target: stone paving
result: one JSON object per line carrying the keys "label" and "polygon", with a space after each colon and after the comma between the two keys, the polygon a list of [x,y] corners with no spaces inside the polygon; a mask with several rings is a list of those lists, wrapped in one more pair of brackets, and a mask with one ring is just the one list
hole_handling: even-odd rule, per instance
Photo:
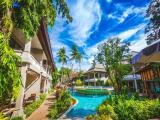
{"label": "stone paving", "polygon": [[48,117],[49,110],[50,108],[53,104],[55,99],[55,95],[52,93],[53,94],[49,94],[46,98],[45,100],[40,107],[31,114],[32,115],[25,120],[49,120]]}

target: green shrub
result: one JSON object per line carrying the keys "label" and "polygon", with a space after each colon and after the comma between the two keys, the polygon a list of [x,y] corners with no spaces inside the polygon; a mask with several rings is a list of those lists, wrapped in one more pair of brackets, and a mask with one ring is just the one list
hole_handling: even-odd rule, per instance
{"label": "green shrub", "polygon": [[112,118],[110,116],[106,115],[90,115],[86,117],[86,120],[112,120]]}
{"label": "green shrub", "polygon": [[124,118],[128,118],[130,120],[145,120],[156,117],[159,117],[160,113],[159,115],[160,107],[159,107],[160,102],[157,100],[143,100],[145,101],[136,100],[130,99],[132,100],[120,101],[119,101],[115,108],[115,111],[118,115],[118,119],[120,120],[124,120]]}
{"label": "green shrub", "polygon": [[109,116],[115,120],[117,120],[117,115],[114,110],[114,107],[108,104],[106,105],[103,104],[98,107],[97,112],[100,116],[105,115]]}
{"label": "green shrub", "polygon": [[32,103],[25,107],[24,112],[25,113],[27,117],[31,115],[38,107],[39,109],[39,107],[43,102],[45,100],[46,96],[47,95],[44,94],[40,95],[40,98]]}
{"label": "green shrub", "polygon": [[79,79],[77,79],[76,82],[76,86],[82,86],[83,84],[81,80]]}
{"label": "green shrub", "polygon": [[49,117],[53,119],[58,117],[58,110],[55,104],[54,106],[53,104],[52,108],[49,113]]}
{"label": "green shrub", "polygon": [[60,92],[59,98],[57,98],[57,99],[54,104],[54,106],[53,104],[49,113],[49,118],[54,119],[58,118],[61,114],[65,112],[71,105],[72,101],[71,95],[67,92],[63,90]]}
{"label": "green shrub", "polygon": [[93,116],[91,116],[95,118],[93,120],[96,118],[96,120],[100,120],[103,118],[101,117],[107,116],[111,117],[114,120],[148,120],[148,119],[160,117],[160,100],[158,99],[153,100],[147,99],[138,99],[138,97],[129,97],[125,95],[117,95],[106,99],[97,109],[97,115]]}
{"label": "green shrub", "polygon": [[6,117],[1,113],[0,114],[0,120],[10,120]]}
{"label": "green shrub", "polygon": [[15,117],[10,120],[24,120],[23,117]]}

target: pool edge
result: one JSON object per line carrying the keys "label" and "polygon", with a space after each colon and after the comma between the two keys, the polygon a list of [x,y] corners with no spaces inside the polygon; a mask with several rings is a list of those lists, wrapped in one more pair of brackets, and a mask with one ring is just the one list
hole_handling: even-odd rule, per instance
{"label": "pool edge", "polygon": [[72,104],[69,109],[56,120],[61,120],[66,117],[67,113],[74,107],[78,104],[79,100],[78,102],[78,98],[77,100],[76,98],[72,96],[72,98],[76,100],[76,102],[73,106]]}

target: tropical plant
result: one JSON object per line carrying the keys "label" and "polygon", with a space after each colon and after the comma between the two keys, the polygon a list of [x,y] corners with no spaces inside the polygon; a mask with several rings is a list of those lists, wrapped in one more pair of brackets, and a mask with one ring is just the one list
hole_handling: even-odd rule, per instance
{"label": "tropical plant", "polygon": [[146,99],[140,99],[134,96],[130,97],[129,97],[126,95],[121,95],[117,96],[117,95],[115,96],[111,96],[111,97],[106,99],[97,109],[97,115],[91,117],[103,118],[101,117],[104,116],[108,116],[112,118],[110,119],[117,120],[126,120],[126,117],[129,120],[146,120],[159,117],[160,109],[160,100],[156,99],[152,100]]}
{"label": "tropical plant", "polygon": [[76,85],[78,86],[82,86],[83,84],[81,80],[79,79],[76,80]]}
{"label": "tropical plant", "polygon": [[8,42],[6,41],[4,41],[4,36],[1,32],[0,34],[0,106],[3,107],[3,104],[7,104],[10,103],[11,99],[16,97],[18,94],[20,87],[21,82],[21,78],[19,72],[18,63],[20,63],[20,57],[17,56],[12,49],[8,46]]}
{"label": "tropical plant", "polygon": [[71,49],[71,56],[70,54],[71,58],[70,58],[72,62],[71,65],[71,69],[73,69],[74,65],[75,64],[73,63],[78,61],[79,52],[78,51],[78,46],[77,46],[74,44]]}
{"label": "tropical plant", "polygon": [[5,117],[0,111],[0,120],[10,120],[6,117]]}
{"label": "tropical plant", "polygon": [[59,72],[61,72],[59,73],[64,75],[61,77],[61,78],[63,82],[66,82],[70,80],[70,75],[72,72],[72,70],[70,68],[64,67],[62,68],[61,68]]}
{"label": "tropical plant", "polygon": [[145,33],[148,35],[146,40],[148,45],[149,44],[150,44],[154,42],[155,41],[159,40],[160,38],[160,20],[159,22],[160,18],[160,1],[158,0],[151,0],[150,4],[147,10],[147,15],[145,15],[149,18],[149,22],[145,30]]}
{"label": "tropical plant", "polygon": [[49,118],[52,119],[56,119],[64,112],[69,108],[72,103],[71,95],[66,91],[65,90],[61,90],[60,93],[59,97],[58,97],[52,106],[50,111],[49,114]]}
{"label": "tropical plant", "polygon": [[59,80],[60,82],[61,76],[60,70],[59,72],[57,68],[52,74],[52,85],[55,86],[56,85]]}
{"label": "tropical plant", "polygon": [[20,117],[15,117],[10,120],[24,120],[24,118],[19,116]]}
{"label": "tropical plant", "polygon": [[66,54],[66,50],[63,46],[63,48],[60,48],[57,54],[57,57],[60,59],[58,60],[61,64],[62,62],[62,67],[60,68],[63,68],[65,63],[66,64],[67,64],[67,60],[68,56]]}
{"label": "tropical plant", "polygon": [[[61,69],[63,68],[66,63],[67,65],[67,61],[68,57],[66,54],[66,50],[63,46],[63,48],[60,48],[57,54],[58,59],[58,63],[59,62],[62,64]],[[63,70],[61,73],[63,78],[64,75]],[[62,83],[62,79],[61,77],[61,81]]]}
{"label": "tropical plant", "polygon": [[109,80],[111,80],[112,85],[117,93],[119,93],[121,90],[122,85],[121,81],[123,76],[123,71],[122,67],[124,58],[126,60],[128,56],[128,50],[129,50],[128,48],[129,44],[124,44],[123,46],[120,42],[120,39],[118,38],[112,38],[114,39],[109,39],[109,40],[98,47],[99,52],[97,56],[97,58],[96,58],[99,63],[103,64],[103,66],[104,66],[108,76]]}
{"label": "tropical plant", "polygon": [[82,60],[83,56],[82,55],[78,49],[78,46],[74,44],[72,47],[71,52],[71,59],[72,63],[71,64],[72,64],[72,68],[70,69],[73,69],[74,64],[73,63],[76,62],[74,63],[78,62],[79,64],[79,71],[81,69],[81,65],[80,67]]}

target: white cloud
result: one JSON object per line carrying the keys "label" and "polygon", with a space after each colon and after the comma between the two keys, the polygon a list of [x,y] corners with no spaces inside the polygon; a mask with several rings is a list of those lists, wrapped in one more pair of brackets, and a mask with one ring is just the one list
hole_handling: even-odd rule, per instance
{"label": "white cloud", "polygon": [[141,34],[140,36],[139,34],[138,40],[131,42],[131,46],[130,47],[131,51],[135,51],[139,52],[140,51],[147,46],[146,42],[145,38],[146,40],[146,35],[145,34]]}
{"label": "white cloud", "polygon": [[127,39],[134,35],[135,33],[144,28],[146,24],[142,24],[140,25],[139,25],[132,29],[130,29],[126,31],[120,33],[116,36],[119,38],[123,41],[125,39]]}
{"label": "white cloud", "polygon": [[73,18],[73,21],[69,26],[71,30],[69,32],[71,36],[72,37],[74,42],[80,46],[84,46],[85,44],[86,39],[88,38],[93,31],[91,33],[91,28],[92,30],[93,26],[97,26],[95,28],[95,30],[97,29],[99,24],[101,20],[101,10],[99,4],[97,0],[88,0],[90,1],[82,0],[78,0],[77,3],[72,6],[71,7],[71,14]]}
{"label": "white cloud", "polygon": [[136,7],[132,6],[126,9],[126,7],[121,6],[123,5],[117,4],[116,6],[118,10],[123,10],[123,13],[120,15],[116,12],[113,13],[108,15],[108,18],[114,19],[118,20],[119,23],[123,23],[127,17],[131,14],[140,15],[141,16],[145,16],[146,12],[147,6],[143,7]]}

